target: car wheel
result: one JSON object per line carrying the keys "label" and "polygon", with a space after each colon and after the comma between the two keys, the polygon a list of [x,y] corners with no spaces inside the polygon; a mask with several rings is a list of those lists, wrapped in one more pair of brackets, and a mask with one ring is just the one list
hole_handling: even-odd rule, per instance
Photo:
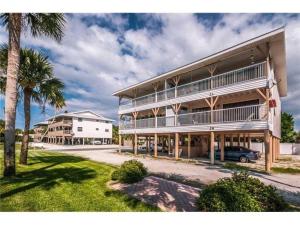
{"label": "car wheel", "polygon": [[239,161],[243,163],[247,163],[248,162],[248,158],[244,156],[241,156],[239,159]]}

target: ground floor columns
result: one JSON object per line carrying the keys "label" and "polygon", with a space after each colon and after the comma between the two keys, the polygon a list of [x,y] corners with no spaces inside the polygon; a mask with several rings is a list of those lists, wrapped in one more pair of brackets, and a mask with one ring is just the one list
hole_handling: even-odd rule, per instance
{"label": "ground floor columns", "polygon": [[224,138],[225,140],[225,135],[223,134],[221,134],[221,155],[220,160],[223,161],[224,161],[224,151],[225,142]]}
{"label": "ground floor columns", "polygon": [[157,157],[157,151],[158,153],[157,149],[158,151],[157,147],[158,137],[156,132],[154,135],[154,157]]}
{"label": "ground floor columns", "polygon": [[270,144],[270,135],[269,130],[265,130],[267,131],[264,131],[264,135],[265,151],[265,170],[266,172],[270,172],[271,168],[271,161]]}
{"label": "ground floor columns", "polygon": [[137,155],[138,147],[138,138],[137,134],[134,134],[134,154]]}
{"label": "ground floor columns", "polygon": [[188,158],[190,158],[191,154],[191,135],[192,134],[188,133]]}
{"label": "ground floor columns", "polygon": [[122,143],[122,135],[119,135],[119,153],[121,153]]}
{"label": "ground floor columns", "polygon": [[214,164],[214,133],[212,130],[210,133],[210,160],[211,164]]}
{"label": "ground floor columns", "polygon": [[247,148],[250,148],[251,140],[250,135],[248,133],[247,142]]}
{"label": "ground floor columns", "polygon": [[170,154],[171,150],[171,136],[172,135],[168,134],[168,154]]}
{"label": "ground floor columns", "polygon": [[175,133],[175,159],[178,160],[179,158],[179,133]]}
{"label": "ground floor columns", "polygon": [[273,145],[272,150],[272,162],[274,163],[276,160],[276,146],[277,148],[276,141],[276,137],[273,137],[272,140],[272,147]]}
{"label": "ground floor columns", "polygon": [[149,143],[150,139],[149,141],[150,137],[146,136],[146,153],[149,153]]}

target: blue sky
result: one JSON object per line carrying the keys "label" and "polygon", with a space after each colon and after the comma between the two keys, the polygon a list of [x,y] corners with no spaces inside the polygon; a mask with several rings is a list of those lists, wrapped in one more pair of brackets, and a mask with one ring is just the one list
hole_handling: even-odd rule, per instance
{"label": "blue sky", "polygon": [[[155,75],[198,59],[210,54],[251,38],[283,25],[286,25],[286,43],[288,74],[288,97],[282,99],[283,103],[283,110],[294,114],[296,121],[296,128],[300,130],[300,91],[298,87],[300,82],[300,66],[299,62],[300,42],[300,14],[294,14],[66,14],[67,22],[64,39],[60,44],[46,38],[35,39],[26,33],[22,38],[22,46],[32,47],[48,54],[55,68],[55,75],[63,80],[66,86],[65,91],[65,96],[67,100],[67,106],[64,110],[72,111],[77,110],[90,109],[110,118],[117,119],[118,99],[112,96],[112,92]],[[38,105],[32,104],[32,119],[31,124],[41,121],[54,114],[54,110],[48,106],[45,114],[42,114]],[[17,109],[17,127],[23,128],[23,122],[24,114],[21,101]],[[0,26],[0,43],[7,43],[7,31]],[[1,96],[0,104],[2,110],[4,104],[3,96]],[[3,110],[0,111],[0,117],[3,117]]]}

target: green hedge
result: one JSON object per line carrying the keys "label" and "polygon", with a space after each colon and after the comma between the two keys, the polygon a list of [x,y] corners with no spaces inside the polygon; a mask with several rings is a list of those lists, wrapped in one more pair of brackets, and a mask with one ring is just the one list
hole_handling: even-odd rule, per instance
{"label": "green hedge", "polygon": [[130,161],[125,161],[121,166],[121,167],[112,173],[111,178],[113,180],[118,180],[123,183],[134,183],[139,181],[143,179],[147,174],[147,170],[145,166],[140,162],[136,160],[128,160]]}
{"label": "green hedge", "polygon": [[207,186],[200,194],[200,196],[197,200],[197,204],[200,211],[212,211],[235,212],[244,212],[275,211],[283,211],[287,208],[287,204],[280,195],[276,192],[276,188],[272,186],[268,186],[263,184],[259,179],[251,177],[245,172],[236,173],[230,178],[224,178],[219,180],[214,184]]}

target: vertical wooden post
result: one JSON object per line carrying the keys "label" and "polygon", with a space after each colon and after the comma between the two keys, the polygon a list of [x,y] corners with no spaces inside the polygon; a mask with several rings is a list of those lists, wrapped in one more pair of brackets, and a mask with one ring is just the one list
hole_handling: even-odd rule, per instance
{"label": "vertical wooden post", "polygon": [[250,150],[250,145],[251,141],[250,134],[248,134],[247,140],[248,138],[247,143],[247,149],[248,147]]}
{"label": "vertical wooden post", "polygon": [[265,152],[265,170],[266,172],[270,172],[271,168],[271,162],[270,145],[270,135],[269,130],[265,130],[264,132]]}
{"label": "vertical wooden post", "polygon": [[240,139],[240,134],[238,134],[238,146],[240,147],[241,146]]}
{"label": "vertical wooden post", "polygon": [[233,146],[233,135],[231,133],[230,138],[230,146]]}
{"label": "vertical wooden post", "polygon": [[278,139],[278,144],[277,155],[277,159],[281,158],[280,157],[280,149],[281,145],[280,144],[280,139]]}
{"label": "vertical wooden post", "polygon": [[221,134],[221,153],[220,160],[223,161],[224,161],[224,153],[225,139],[224,141],[225,137],[224,139],[224,134]]}
{"label": "vertical wooden post", "polygon": [[122,141],[122,137],[119,133],[119,153],[121,153]]}
{"label": "vertical wooden post", "polygon": [[169,133],[168,135],[168,154],[170,154],[171,148],[171,138]]}
{"label": "vertical wooden post", "polygon": [[157,155],[157,147],[158,137],[156,132],[154,135],[154,156],[156,159]]}
{"label": "vertical wooden post", "polygon": [[246,136],[247,135],[243,134],[243,147],[246,147]]}
{"label": "vertical wooden post", "polygon": [[188,158],[190,158],[191,154],[191,135],[192,134],[188,133]]}
{"label": "vertical wooden post", "polygon": [[179,158],[179,133],[175,133],[175,159],[178,160]]}
{"label": "vertical wooden post", "polygon": [[138,137],[136,133],[134,135],[134,144],[135,142],[134,149],[134,154],[137,155],[138,147]]}
{"label": "vertical wooden post", "polygon": [[214,133],[212,130],[210,133],[210,158],[211,164],[214,164]]}
{"label": "vertical wooden post", "polygon": [[273,137],[272,140],[272,162],[274,163],[276,160],[276,146],[277,148],[276,143],[276,137]]}

